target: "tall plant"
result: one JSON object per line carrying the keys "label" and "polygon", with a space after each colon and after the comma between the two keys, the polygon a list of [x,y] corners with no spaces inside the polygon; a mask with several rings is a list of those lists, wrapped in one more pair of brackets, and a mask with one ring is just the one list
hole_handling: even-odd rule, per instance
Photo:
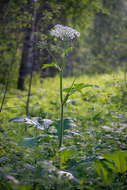
{"label": "tall plant", "polygon": [[74,29],[70,27],[64,26],[58,24],[51,30],[50,35],[54,37],[55,37],[55,42],[57,39],[56,47],[58,47],[61,52],[62,56],[62,58],[61,63],[57,62],[57,60],[55,57],[47,47],[49,53],[53,58],[55,62],[50,64],[44,64],[43,67],[44,68],[53,66],[57,68],[59,72],[60,80],[60,115],[60,128],[59,143],[59,147],[61,147],[63,143],[63,132],[64,128],[63,124],[64,110],[64,106],[66,102],[67,101],[69,96],[72,92],[72,88],[74,87],[74,83],[75,79],[72,83],[71,87],[67,89],[67,93],[65,97],[63,97],[63,77],[64,67],[66,63],[67,57],[68,52],[72,49],[73,42],[74,42],[76,38],[80,36],[80,33],[78,32]]}
{"label": "tall plant", "polygon": [[[70,95],[71,95],[76,92],[81,92],[82,89],[88,87],[94,87],[98,88],[98,86],[90,84],[78,83],[80,84],[75,84],[75,78],[73,81],[70,87],[68,88],[63,89],[63,75],[64,69],[67,59],[68,52],[72,50],[74,46],[74,43],[76,40],[80,35],[81,34],[74,29],[70,27],[64,26],[58,24],[50,31],[50,35],[54,37],[55,38],[53,43],[51,44],[50,45],[50,50],[46,39],[43,35],[44,40],[40,41],[39,47],[42,48],[46,48],[50,55],[54,60],[55,61],[49,64],[44,64],[42,68],[53,67],[55,67],[58,71],[59,72],[60,84],[59,92],[60,96],[60,119],[56,122],[50,120],[37,117],[38,118],[32,117],[34,118],[28,117],[17,117],[10,120],[12,122],[24,122],[31,125],[37,129],[38,128],[47,132],[52,125],[56,127],[58,137],[59,141],[59,148],[61,148],[63,144],[63,137],[65,133],[66,135],[68,129],[74,125],[73,121],[67,118],[64,118],[64,107]],[[39,136],[34,138],[24,139],[27,144],[29,144],[34,145],[33,141],[37,141],[39,139],[43,136]],[[63,91],[67,94],[63,95]],[[59,52],[61,56],[60,58],[59,56]]]}

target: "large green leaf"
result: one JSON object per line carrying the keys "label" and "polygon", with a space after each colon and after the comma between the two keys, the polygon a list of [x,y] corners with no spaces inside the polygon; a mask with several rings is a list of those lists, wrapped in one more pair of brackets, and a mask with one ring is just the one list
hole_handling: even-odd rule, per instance
{"label": "large green leaf", "polygon": [[46,130],[48,130],[50,126],[55,122],[49,119],[43,119],[38,117],[37,119],[38,125],[39,123],[38,127],[39,129],[43,129],[44,128]]}
{"label": "large green leaf", "polygon": [[98,86],[90,84],[78,83],[80,84],[74,84],[75,80],[74,80],[71,86],[71,87],[63,89],[63,91],[67,93],[63,101],[63,103],[64,105],[67,101],[70,95],[74,94],[76,92],[80,92],[81,94],[81,90],[84,88],[89,87],[93,87],[100,88]]}
{"label": "large green leaf", "polygon": [[111,179],[112,172],[118,173],[122,173],[121,174],[127,171],[127,153],[125,152],[115,151],[117,152],[111,153],[113,154],[108,154],[102,155],[101,159],[96,161],[93,165],[93,166],[97,172],[100,177],[106,182],[104,183],[110,183]]}
{"label": "large green leaf", "polygon": [[69,92],[71,91],[70,95],[71,94],[72,94],[76,92],[76,91],[81,92],[82,89],[87,87],[91,87],[100,88],[96,85],[88,84],[80,83],[78,84],[74,84],[72,88],[67,88],[63,89],[63,91],[68,93]]}
{"label": "large green leaf", "polygon": [[46,130],[52,125],[53,121],[49,119],[44,119],[40,117],[16,117],[8,121],[13,122],[22,122],[26,124],[33,126],[31,127],[36,127],[42,130]]}
{"label": "large green leaf", "polygon": [[[64,118],[63,123],[63,134],[67,133],[67,131],[65,131],[76,126],[73,120],[69,118]],[[60,120],[58,120],[55,124],[56,130],[57,128],[57,134],[59,138],[60,132]]]}
{"label": "large green leaf", "polygon": [[23,122],[24,123],[26,118],[28,117],[15,117],[11,119],[10,118],[9,122]]}
{"label": "large green leaf", "polygon": [[111,184],[109,183],[113,180],[112,179],[110,175],[110,173],[108,169],[107,164],[106,166],[102,160],[97,160],[93,165],[93,166],[95,169],[98,175],[103,179],[106,184]]}
{"label": "large green leaf", "polygon": [[112,170],[115,172],[121,173],[121,174],[127,171],[127,152],[123,152],[117,151],[112,154],[104,155],[103,156],[104,158],[110,161],[114,162],[115,166],[116,167],[112,167]]}

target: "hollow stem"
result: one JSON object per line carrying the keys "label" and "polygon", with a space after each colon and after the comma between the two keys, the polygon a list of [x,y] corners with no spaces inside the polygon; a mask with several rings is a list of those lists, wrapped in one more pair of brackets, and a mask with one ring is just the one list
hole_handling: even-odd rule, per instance
{"label": "hollow stem", "polygon": [[63,144],[63,133],[64,129],[62,128],[64,128],[63,123],[64,109],[63,93],[63,72],[66,60],[66,48],[65,50],[66,44],[66,39],[64,42],[64,58],[63,62],[61,66],[60,73],[60,132],[59,143],[59,147],[60,149]]}
{"label": "hollow stem", "polygon": [[63,86],[62,88],[63,83],[62,85],[63,81],[62,82],[63,78],[63,70],[61,70],[60,73],[60,133],[59,144],[59,148],[62,146],[63,142],[63,92],[62,94]]}

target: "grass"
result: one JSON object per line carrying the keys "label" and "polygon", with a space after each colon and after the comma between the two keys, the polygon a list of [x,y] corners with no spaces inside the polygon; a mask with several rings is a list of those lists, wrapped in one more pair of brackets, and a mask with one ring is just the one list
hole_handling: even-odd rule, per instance
{"label": "grass", "polygon": [[[58,145],[58,132],[55,127],[59,116],[59,79],[57,75],[55,78],[40,79],[35,75],[33,80],[32,89],[32,95],[30,101],[30,117],[32,121],[35,117],[39,117],[53,121],[53,124],[48,126],[50,128],[41,130],[37,124],[36,128],[33,124],[26,124],[18,122],[8,122],[11,118],[25,116],[25,107],[27,91],[22,92],[11,88],[8,92],[3,110],[0,114],[0,182],[0,189],[19,189],[23,190],[60,189],[82,189],[99,190],[103,189],[114,190],[126,190],[127,186],[127,163],[126,159],[127,155],[127,147],[126,143],[127,133],[127,106],[126,102],[127,98],[127,91],[123,79],[123,72],[112,74],[108,75],[108,74],[92,76],[81,76],[76,79],[76,83],[92,84],[100,87],[98,88],[90,87],[82,89],[81,94],[77,92],[71,96],[66,104],[64,111],[64,117],[67,119],[64,124],[66,128],[64,136],[64,147],[59,150]],[[73,78],[65,78],[63,81],[64,89],[71,85]],[[27,80],[26,82],[26,89],[27,87]]]}

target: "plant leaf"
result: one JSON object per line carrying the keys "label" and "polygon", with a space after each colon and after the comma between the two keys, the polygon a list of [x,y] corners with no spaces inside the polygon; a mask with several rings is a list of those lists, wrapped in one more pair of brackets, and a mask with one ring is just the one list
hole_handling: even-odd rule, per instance
{"label": "plant leaf", "polygon": [[96,171],[98,175],[99,176],[103,179],[106,184],[110,184],[110,183],[112,180],[111,175],[109,178],[110,172],[108,170],[107,164],[106,166],[102,160],[97,160],[93,165],[93,166]]}
{"label": "plant leaf", "polygon": [[29,147],[33,147],[38,143],[40,139],[44,138],[44,135],[41,135],[39,136],[27,138],[23,138],[22,144],[25,146]]}
{"label": "plant leaf", "polygon": [[[73,120],[69,118],[64,118],[63,123],[63,134],[67,133],[66,130],[68,129],[76,126]],[[57,128],[57,134],[59,138],[60,135],[60,120],[58,120],[55,124],[56,130]]]}
{"label": "plant leaf", "polygon": [[115,166],[114,168],[111,168],[115,171],[113,172],[123,173],[127,171],[127,153],[125,152],[115,151],[113,154],[105,155],[102,156],[106,159],[114,162]]}
{"label": "plant leaf", "polygon": [[76,92],[76,91],[81,92],[82,89],[87,87],[91,87],[100,88],[96,85],[88,84],[80,83],[78,84],[74,84],[73,88],[66,88],[62,90],[65,92],[70,93],[70,95]]}
{"label": "plant leaf", "polygon": [[42,66],[42,70],[43,69],[50,67],[54,67],[58,69],[59,71],[60,69],[60,67],[55,63],[53,62],[49,64],[45,64]]}
{"label": "plant leaf", "polygon": [[110,154],[108,154],[102,155],[101,159],[96,161],[93,165],[93,166],[97,172],[100,177],[103,178],[103,179],[107,184],[110,183],[112,171],[116,173],[120,173],[122,174],[127,171],[127,153],[125,152],[115,151],[114,153]]}
{"label": "plant leaf", "polygon": [[32,118],[28,117],[14,117],[16,118],[12,118],[12,119],[8,121],[11,122],[22,122],[29,125],[32,125],[32,127],[36,127],[42,130],[47,130],[53,123],[53,121],[48,119],[44,119],[40,117],[30,117]]}
{"label": "plant leaf", "polygon": [[10,118],[9,122],[23,122],[24,123],[26,118],[28,117],[15,117],[11,119]]}
{"label": "plant leaf", "polygon": [[69,89],[69,90],[66,95],[63,101],[63,103],[64,105],[67,101],[69,97],[71,92],[74,85],[74,83],[76,79],[74,79],[70,88]]}

